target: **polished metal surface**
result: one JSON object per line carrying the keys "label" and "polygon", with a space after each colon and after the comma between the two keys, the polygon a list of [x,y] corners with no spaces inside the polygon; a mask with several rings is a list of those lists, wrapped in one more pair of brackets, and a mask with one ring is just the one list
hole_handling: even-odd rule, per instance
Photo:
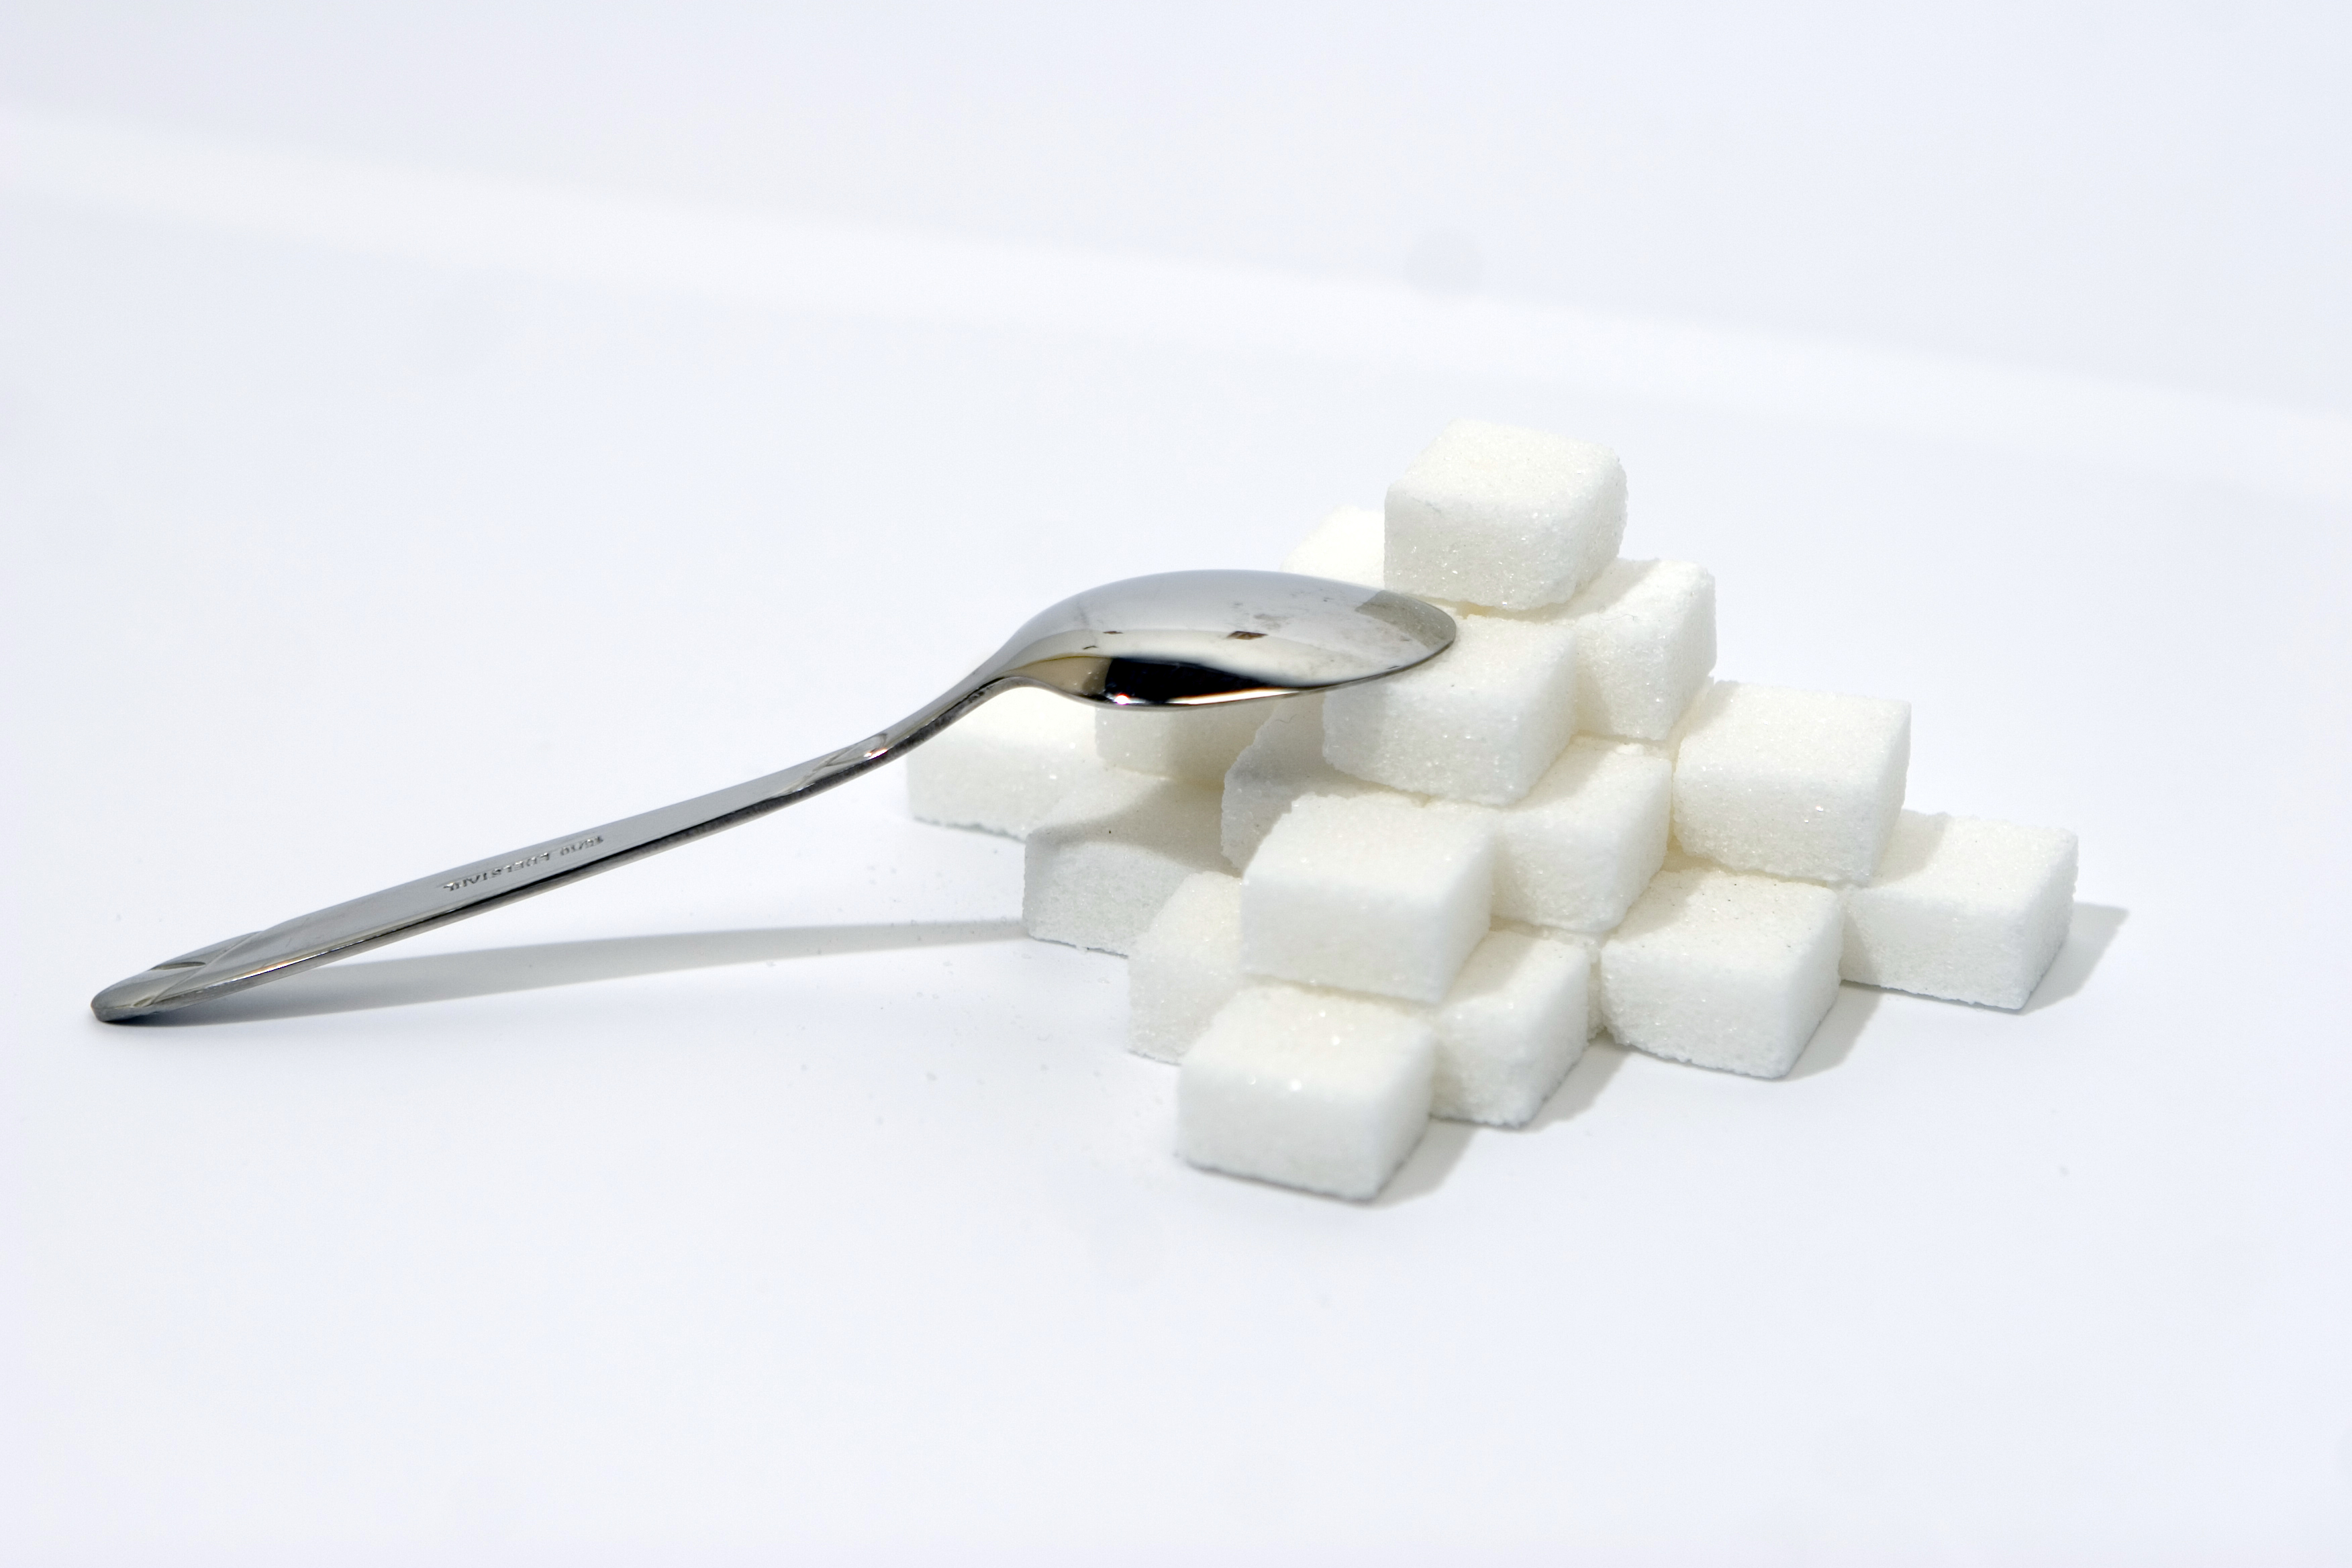
{"label": "polished metal surface", "polygon": [[1450,647],[1456,629],[1447,615],[1413,598],[1321,579],[1263,572],[1185,572],[1124,580],[1074,596],[1031,619],[995,655],[942,696],[892,727],[814,760],[718,792],[424,878],[183,954],[104,989],[90,1003],[100,1020],[119,1022],[218,997],[422,931],[750,820],[845,782],[906,752],[1001,690],[1039,686],[1077,700],[1122,706],[1188,706],[1274,698],[1354,684],[1411,668]]}

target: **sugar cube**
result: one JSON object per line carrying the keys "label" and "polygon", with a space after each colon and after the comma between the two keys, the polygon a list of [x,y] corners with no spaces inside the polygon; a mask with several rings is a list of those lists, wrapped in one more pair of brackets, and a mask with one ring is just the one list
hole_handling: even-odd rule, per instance
{"label": "sugar cube", "polygon": [[1034,688],[1003,691],[915,749],[905,762],[910,811],[919,820],[1024,837],[1072,787],[1101,772],[1094,749],[1095,723],[1088,705]]}
{"label": "sugar cube", "polygon": [[2072,916],[2078,847],[2074,833],[1992,821],[1903,812],[1874,881],[1848,895],[1842,973],[1848,980],[1931,996],[2012,1009],[2023,1006],[2065,942]]}
{"label": "sugar cube", "polygon": [[1580,738],[1570,744],[1527,797],[1493,814],[1497,849],[1493,908],[1496,915],[1561,931],[1600,934],[1616,926],[1663,864],[1668,840],[1673,771],[1664,759],[1631,748]]}
{"label": "sugar cube", "polygon": [[1826,882],[1862,883],[1871,879],[1902,805],[1909,750],[1909,706],[1906,702],[1719,681],[1706,690],[1682,735],[1674,769],[1674,833],[1685,850],[1726,867]]}
{"label": "sugar cube", "polygon": [[1837,994],[1842,932],[1840,898],[1825,887],[1714,869],[1662,871],[1601,948],[1600,965],[1605,1023],[1619,1042],[1669,1059],[1762,1078],[1781,1078],[1792,1067]]}
{"label": "sugar cube", "polygon": [[1576,635],[1568,625],[1464,614],[1456,617],[1457,641],[1434,659],[1398,676],[1332,691],[1323,700],[1325,759],[1343,772],[1394,789],[1499,805],[1522,798],[1559,755],[1575,726]]}
{"label": "sugar cube", "polygon": [[1330,579],[1372,588],[1383,587],[1383,516],[1378,509],[1342,507],[1332,511],[1281,562],[1281,571]]}
{"label": "sugar cube", "polygon": [[1588,1039],[1588,952],[1578,946],[1499,929],[1490,932],[1473,952],[1435,1015],[1437,1039],[1432,1113],[1439,1117],[1506,1127],[1521,1126],[1535,1115],[1581,1056]]}
{"label": "sugar cube", "polygon": [[1600,973],[1600,955],[1603,939],[1577,936],[1570,933],[1548,932],[1547,936],[1566,945],[1579,948],[1583,952],[1587,965],[1587,1012],[1586,1027],[1588,1041],[1605,1033],[1606,1023]]}
{"label": "sugar cube", "polygon": [[1581,954],[1588,973],[1585,989],[1587,1004],[1585,1029],[1587,1040],[1599,1037],[1604,1028],[1598,963],[1602,938],[1531,925],[1497,917],[1495,929],[1511,931],[1559,944]]}
{"label": "sugar cube", "polygon": [[1387,492],[1384,509],[1384,585],[1405,593],[1504,609],[1531,609],[1566,601],[1615,557],[1625,522],[1625,479],[1616,456],[1606,447],[1552,433],[1457,418],[1423,452]]}
{"label": "sugar cube", "polygon": [[1274,712],[1225,775],[1222,806],[1221,842],[1226,859],[1237,869],[1245,868],[1260,843],[1295,800],[1305,795],[1346,795],[1370,793],[1378,788],[1331,767],[1323,757],[1322,695],[1304,695],[1276,701]]}
{"label": "sugar cube", "polygon": [[1410,1009],[1370,998],[1261,982],[1244,988],[1221,1009],[1181,1060],[1178,1081],[1178,1140],[1181,1155],[1194,1165],[1352,1199],[1374,1197],[1412,1150],[1427,1126],[1436,1042],[1430,1020]]}
{"label": "sugar cube", "polygon": [[1486,824],[1460,815],[1441,815],[1391,795],[1347,798],[1308,795],[1297,800],[1266,837],[1242,877],[1243,967],[1253,974],[1428,1003],[1443,1001],[1460,967],[1488,930],[1494,846]]}
{"label": "sugar cube", "polygon": [[1683,562],[1619,560],[1611,563],[1561,611],[1576,626],[1579,728],[1591,733],[1656,741],[1667,736],[1712,673],[1717,653],[1714,579],[1705,568]]}
{"label": "sugar cube", "polygon": [[1095,707],[1095,752],[1104,763],[1132,771],[1217,785],[1277,705],[1278,700],[1255,700],[1206,705],[1158,707]]}
{"label": "sugar cube", "polygon": [[1026,839],[1023,904],[1024,927],[1033,937],[1126,955],[1176,888],[1195,872],[1224,869],[1218,844],[1218,791],[1206,786],[1108,767],[1064,797],[1031,832]]}
{"label": "sugar cube", "polygon": [[1241,988],[1241,884],[1238,877],[1206,870],[1189,876],[1165,902],[1134,944],[1128,967],[1129,1047],[1138,1054],[1160,1061],[1178,1061],[1217,1011]]}

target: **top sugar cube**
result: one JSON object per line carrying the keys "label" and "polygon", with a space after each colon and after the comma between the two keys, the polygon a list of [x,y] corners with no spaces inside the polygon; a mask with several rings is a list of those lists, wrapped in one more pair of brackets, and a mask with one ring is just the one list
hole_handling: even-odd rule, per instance
{"label": "top sugar cube", "polygon": [[1383,562],[1387,588],[1488,607],[1523,611],[1565,602],[1615,558],[1624,528],[1626,489],[1622,468],[1610,448],[1557,434],[1457,418],[1426,448],[1386,493]]}

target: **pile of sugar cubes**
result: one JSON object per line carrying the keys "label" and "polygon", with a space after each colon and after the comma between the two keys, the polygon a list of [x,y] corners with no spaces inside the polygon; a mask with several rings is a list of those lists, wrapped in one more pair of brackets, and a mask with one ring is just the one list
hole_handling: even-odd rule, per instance
{"label": "pile of sugar cubes", "polygon": [[1033,689],[999,697],[909,757],[909,793],[917,817],[1025,839],[1024,928],[1034,937],[1128,956],[1132,1050],[1178,1066],[1178,1149],[1194,1165],[1355,1199],[1376,1195],[1436,1116],[1511,1128],[1532,1120],[1599,1033],[1658,1058],[1770,1079],[1789,1073],[1832,1003],[1842,980],[2003,1008],[2022,1006],[2064,941],[2072,914],[2077,845],[2070,832],[1904,811],[1910,710],[1900,701],[1715,680],[1714,580],[1693,563],[1620,559],[1626,483],[1612,450],[1557,434],[1460,419],[1389,489],[1384,509],[1334,511],[1282,563],[1284,570],[1406,593],[1442,605],[1459,624],[1455,646],[1412,672],[1322,695],[1192,709],[1105,710]]}

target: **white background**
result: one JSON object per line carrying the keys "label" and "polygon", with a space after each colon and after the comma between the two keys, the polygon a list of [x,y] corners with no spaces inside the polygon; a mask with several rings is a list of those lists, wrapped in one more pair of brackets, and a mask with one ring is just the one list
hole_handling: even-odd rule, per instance
{"label": "white background", "polygon": [[[1614,11],[861,12],[856,19],[695,6],[17,7],[0,38],[0,521],[7,534],[7,1026],[0,1052],[0,1558],[32,1564],[1181,1561],[1950,1563],[2352,1562],[2352,1273],[2344,971],[2352,331],[2346,28],[2322,10]],[[157,1026],[104,1028],[82,1006],[99,986],[198,942],[814,755],[917,706],[1033,609],[1095,581],[1185,565],[1271,565],[1327,506],[1366,501],[1455,413],[1564,429],[1616,445],[1634,484],[1628,550],[1717,570],[1726,675],[1911,699],[1914,805],[2074,826],[2084,842],[2077,939],[2020,1016],[1849,989],[1793,1079],[1765,1085],[1595,1049],[1530,1131],[1436,1129],[1383,1201],[1356,1207],[1189,1172],[1171,1155],[1171,1075],[1123,1053],[1120,963],[1019,938],[1017,846],[911,825],[887,773],[721,839]]]}

